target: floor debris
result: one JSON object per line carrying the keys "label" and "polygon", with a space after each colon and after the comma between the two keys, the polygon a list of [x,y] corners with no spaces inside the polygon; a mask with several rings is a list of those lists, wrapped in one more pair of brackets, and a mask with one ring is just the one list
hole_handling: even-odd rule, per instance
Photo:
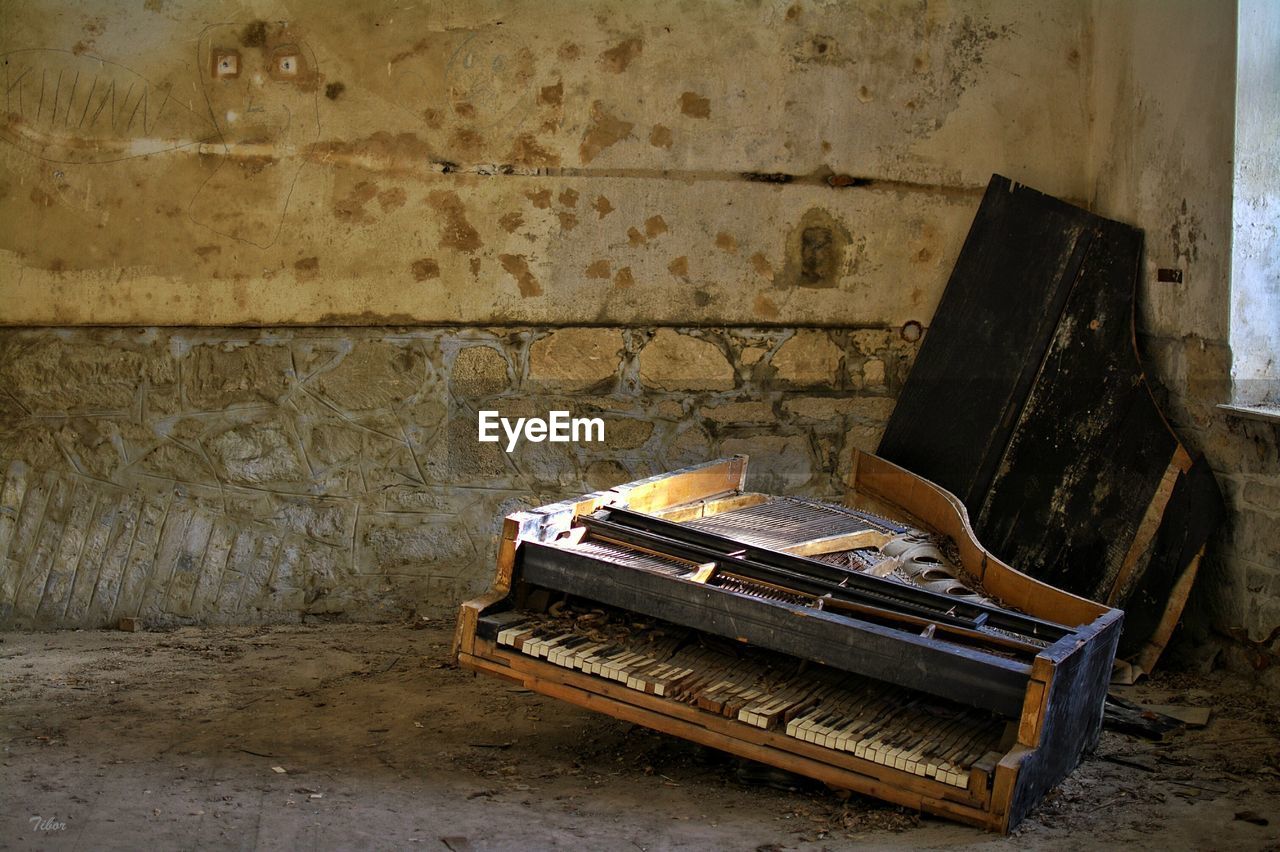
{"label": "floor debris", "polygon": [[1135,848],[1266,848],[1277,843],[1275,816],[1280,798],[1280,698],[1228,677],[1156,676],[1122,693],[1133,704],[1215,707],[1204,729],[1179,724],[1156,742],[1105,730],[1098,753],[1059,786],[1010,839],[995,837],[788,775],[447,666],[407,665],[409,660],[447,661],[452,627],[443,618],[429,628],[365,625],[192,629],[158,632],[93,631],[0,635],[0,773],[15,782],[0,785],[0,845],[17,849],[45,849],[49,838],[31,831],[29,816],[55,817],[86,838],[111,837],[116,849],[181,846],[218,850],[264,845],[319,848],[541,849],[546,847],[669,849],[708,848],[814,850],[849,847],[1042,850],[1101,846]]}

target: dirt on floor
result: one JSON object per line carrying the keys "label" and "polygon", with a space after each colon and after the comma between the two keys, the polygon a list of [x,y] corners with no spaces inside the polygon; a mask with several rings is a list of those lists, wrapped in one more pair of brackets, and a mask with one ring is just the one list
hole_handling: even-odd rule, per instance
{"label": "dirt on floor", "polygon": [[1107,731],[1097,753],[1050,795],[1010,838],[1002,838],[817,785],[458,669],[449,660],[450,624],[436,621],[423,628],[357,625],[0,634],[0,849],[542,849],[836,849],[859,845],[881,848],[1088,849],[1123,846],[1156,849],[1280,849],[1280,698],[1226,677],[1165,676],[1126,692],[1132,701],[1212,706],[1209,726],[1175,733],[1156,743]]}

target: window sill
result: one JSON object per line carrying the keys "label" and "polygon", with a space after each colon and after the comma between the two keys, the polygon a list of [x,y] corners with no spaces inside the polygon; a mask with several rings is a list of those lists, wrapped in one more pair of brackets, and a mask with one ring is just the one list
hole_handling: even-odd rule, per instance
{"label": "window sill", "polygon": [[1223,403],[1216,407],[1232,415],[1246,419],[1257,420],[1272,423],[1280,423],[1280,408],[1269,406],[1260,406],[1229,404]]}

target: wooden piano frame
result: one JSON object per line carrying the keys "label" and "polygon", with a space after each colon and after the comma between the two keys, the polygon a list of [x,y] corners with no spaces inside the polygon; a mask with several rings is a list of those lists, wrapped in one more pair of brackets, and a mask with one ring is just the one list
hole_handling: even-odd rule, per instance
{"label": "wooden piano frame", "polygon": [[989,594],[1022,612],[1070,627],[1073,631],[1033,657],[1013,745],[1003,754],[993,753],[972,768],[967,790],[796,739],[524,655],[477,634],[480,616],[503,605],[517,577],[520,542],[549,540],[569,529],[574,519],[611,506],[680,519],[712,512],[744,490],[747,457],[739,456],[653,477],[574,500],[511,514],[504,521],[492,590],[461,605],[453,649],[461,666],[514,681],[533,691],[846,789],[997,832],[1006,832],[1018,824],[1043,796],[1075,768],[1082,754],[1097,745],[1103,705],[1124,613],[1046,585],[1009,567],[984,550],[971,531],[965,509],[958,499],[936,485],[873,455],[855,451],[846,504],[902,520],[951,538],[959,551],[961,564]]}

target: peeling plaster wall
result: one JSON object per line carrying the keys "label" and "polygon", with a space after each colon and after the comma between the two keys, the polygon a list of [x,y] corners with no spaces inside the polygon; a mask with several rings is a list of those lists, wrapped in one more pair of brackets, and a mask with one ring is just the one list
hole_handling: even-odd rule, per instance
{"label": "peeling plaster wall", "polygon": [[[1093,205],[1100,213],[1138,225],[1146,231],[1146,266],[1139,281],[1139,347],[1146,358],[1164,410],[1183,439],[1208,457],[1227,498],[1228,518],[1211,545],[1186,618],[1192,641],[1204,640],[1209,629],[1260,642],[1280,624],[1280,426],[1241,418],[1215,407],[1232,399],[1230,345],[1237,8],[1236,4],[1194,2],[1095,2],[1093,99],[1096,122],[1092,147]],[[1158,268],[1181,270],[1182,283],[1158,282]],[[1280,319],[1260,305],[1254,319],[1274,326]],[[1231,660],[1244,664],[1239,643],[1231,648]],[[1267,660],[1266,642],[1252,660]]]}
{"label": "peeling plaster wall", "polygon": [[[141,5],[0,3],[7,94],[0,138],[0,317],[0,340],[0,624],[83,625],[137,612],[154,621],[241,622],[319,617],[386,618],[417,609],[443,611],[488,580],[496,518],[509,509],[730,452],[756,453],[765,487],[832,494],[849,446],[873,447],[915,349],[898,332],[911,320],[927,326],[989,173],[997,171],[1146,229],[1147,261],[1140,285],[1139,342],[1172,423],[1217,469],[1231,508],[1192,600],[1193,627],[1243,627],[1256,641],[1280,623],[1280,443],[1275,426],[1231,417],[1214,406],[1231,398],[1229,346],[1236,21],[1233,2],[986,2],[532,3],[203,3],[151,0]],[[475,411],[484,404],[518,416],[560,407],[609,419],[607,447],[526,446],[511,457],[473,440]],[[1157,269],[1180,269],[1182,284],[1158,283]]]}
{"label": "peeling plaster wall", "polygon": [[[0,133],[0,321],[28,325],[232,324],[551,323],[898,325],[930,316],[987,177],[996,169],[1060,195],[1086,199],[1085,8],[1078,0],[856,3],[773,0],[704,3],[550,0],[534,3],[203,2],[163,0],[130,5],[94,0],[75,4],[10,2],[4,5],[5,107]],[[806,227],[828,231],[828,257],[804,259]],[[292,56],[292,77],[277,67]]]}
{"label": "peeling plaster wall", "polygon": [[[510,510],[728,453],[751,452],[760,487],[834,495],[850,447],[873,448],[916,348],[900,331],[928,323],[989,174],[997,170],[1069,198],[1088,198],[1088,8],[1080,2],[611,2],[467,3],[99,2],[0,4],[6,97],[0,143],[0,323],[17,327],[0,335],[0,625],[96,625],[137,613],[154,622],[251,622],[311,617],[386,618],[417,610],[443,612],[489,581],[497,519]],[[473,438],[479,406],[521,416],[559,408],[607,418],[606,446],[526,445],[510,456]]]}

